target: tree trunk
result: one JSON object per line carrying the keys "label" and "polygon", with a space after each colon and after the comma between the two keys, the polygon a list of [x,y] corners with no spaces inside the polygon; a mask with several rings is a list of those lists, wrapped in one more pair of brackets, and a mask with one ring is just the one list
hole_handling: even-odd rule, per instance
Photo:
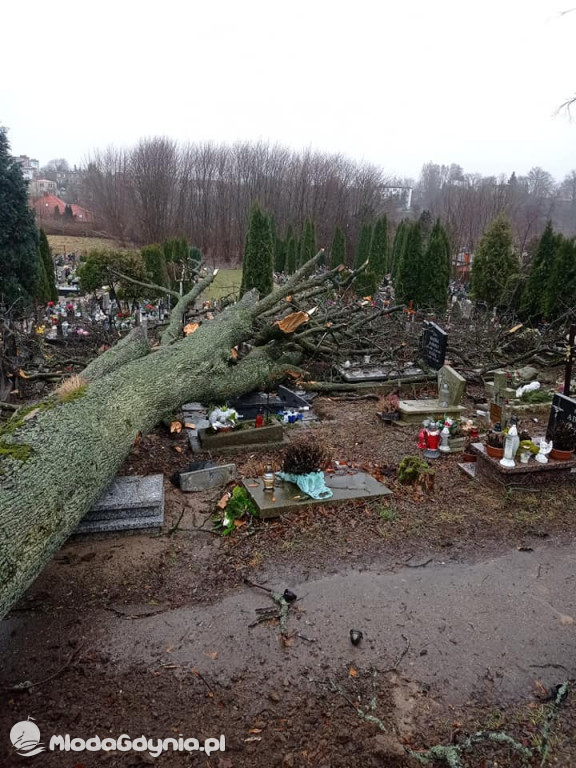
{"label": "tree trunk", "polygon": [[[40,404],[37,411],[17,415],[0,433],[0,616],[1,618],[37,576],[50,557],[59,549],[113,478],[140,433],[147,433],[166,415],[188,401],[218,402],[251,391],[268,381],[278,364],[270,347],[255,348],[243,359],[235,364],[230,349],[251,337],[256,296],[249,293],[242,301],[202,327],[192,336],[142,357],[141,332],[135,333],[131,341],[111,350],[107,360],[96,361],[87,368],[87,383],[60,399],[55,395]],[[120,356],[124,363],[116,367]]]}

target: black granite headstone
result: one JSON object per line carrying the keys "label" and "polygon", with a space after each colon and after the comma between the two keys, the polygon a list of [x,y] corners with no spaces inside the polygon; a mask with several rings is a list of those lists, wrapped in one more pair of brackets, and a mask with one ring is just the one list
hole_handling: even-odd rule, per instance
{"label": "black granite headstone", "polygon": [[421,355],[425,363],[434,370],[439,370],[444,365],[448,340],[448,334],[441,328],[433,322],[425,321],[422,339]]}
{"label": "black granite headstone", "polygon": [[566,423],[570,424],[573,431],[576,435],[576,400],[558,393],[553,397],[546,435],[547,440],[553,439],[554,426],[558,423]]}

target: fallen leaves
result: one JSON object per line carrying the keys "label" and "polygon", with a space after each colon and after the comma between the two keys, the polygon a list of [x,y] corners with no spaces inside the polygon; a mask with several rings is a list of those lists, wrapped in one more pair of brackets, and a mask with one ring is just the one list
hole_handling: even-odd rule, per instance
{"label": "fallen leaves", "polygon": [[350,667],[349,670],[349,677],[356,677],[358,676],[358,672],[357,671],[354,667]]}
{"label": "fallen leaves", "polygon": [[182,424],[179,420],[175,420],[170,423],[170,434],[179,433],[182,431]]}
{"label": "fallen leaves", "polygon": [[189,324],[185,325],[183,330],[185,335],[188,336],[195,332],[199,327],[199,323],[187,323]]}
{"label": "fallen leaves", "polygon": [[206,657],[211,659],[212,660],[216,660],[218,657],[218,652],[216,651],[212,651],[214,652],[206,652],[205,655]]}

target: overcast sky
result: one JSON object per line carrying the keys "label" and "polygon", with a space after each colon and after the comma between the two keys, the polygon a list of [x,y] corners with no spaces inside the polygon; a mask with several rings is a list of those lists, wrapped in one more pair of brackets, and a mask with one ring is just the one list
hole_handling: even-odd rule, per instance
{"label": "overcast sky", "polygon": [[59,156],[79,164],[91,150],[111,144],[129,146],[144,136],[165,135],[181,141],[223,141],[267,139],[297,148],[309,146],[377,163],[391,174],[417,177],[424,162],[460,163],[467,172],[521,174],[538,164],[560,179],[575,166],[576,123],[553,115],[559,104],[576,92],[573,46],[576,33],[576,11],[562,15],[576,0],[371,0],[292,0],[283,3],[272,0],[121,0],[92,2],[23,0],[3,3],[0,55],[0,123],[8,127],[13,154],[28,154],[44,163]]}

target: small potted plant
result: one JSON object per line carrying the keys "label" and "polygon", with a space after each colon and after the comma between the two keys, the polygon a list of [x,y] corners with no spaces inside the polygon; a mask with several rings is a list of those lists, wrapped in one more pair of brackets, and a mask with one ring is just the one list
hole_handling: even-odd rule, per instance
{"label": "small potted plant", "polygon": [[395,393],[391,393],[380,400],[380,406],[379,417],[384,421],[391,421],[396,420],[400,417],[399,410],[399,405],[400,401],[398,395]]}
{"label": "small potted plant", "polygon": [[293,483],[303,492],[312,498],[317,499],[329,498],[334,494],[325,484],[324,470],[330,461],[330,455],[323,445],[314,438],[305,438],[292,443],[286,450],[283,463],[283,471],[278,473],[278,479]]}
{"label": "small potted plant", "polygon": [[547,439],[552,441],[553,447],[550,456],[553,459],[561,461],[568,461],[574,458],[574,451],[576,447],[576,433],[568,422],[556,422],[547,436]]}
{"label": "small potted plant", "polygon": [[486,436],[486,452],[488,456],[497,459],[503,458],[504,454],[504,446],[505,432],[490,430]]}

